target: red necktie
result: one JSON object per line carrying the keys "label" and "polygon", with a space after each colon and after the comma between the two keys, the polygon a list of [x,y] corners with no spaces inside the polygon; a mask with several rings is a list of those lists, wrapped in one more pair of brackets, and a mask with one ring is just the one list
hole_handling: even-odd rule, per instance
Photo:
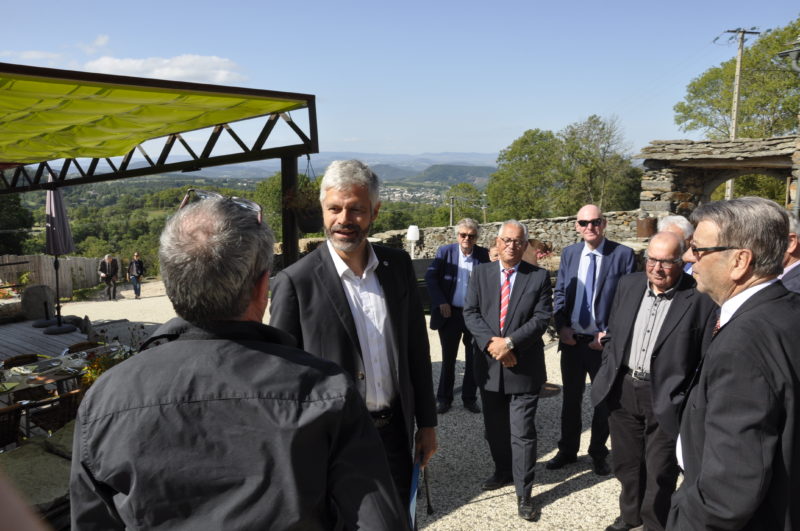
{"label": "red necktie", "polygon": [[514,272],[514,268],[512,268],[502,270],[505,275],[505,278],[501,290],[500,313],[500,330],[502,334],[505,325],[505,321],[507,314],[510,297],[511,288],[510,285],[510,280],[511,276]]}

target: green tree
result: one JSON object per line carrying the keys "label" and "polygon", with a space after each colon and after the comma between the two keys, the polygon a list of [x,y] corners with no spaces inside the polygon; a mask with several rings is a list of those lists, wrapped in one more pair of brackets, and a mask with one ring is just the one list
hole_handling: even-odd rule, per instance
{"label": "green tree", "polygon": [[498,170],[491,175],[487,188],[489,215],[492,221],[497,221],[512,218],[525,219],[548,216],[550,212],[548,194],[557,178],[563,147],[562,141],[551,131],[536,129],[526,131],[507,148],[501,151],[497,160]]}
{"label": "green tree", "polygon": [[[793,134],[797,132],[797,115],[800,110],[800,76],[788,67],[786,59],[777,58],[776,54],[789,48],[789,43],[800,35],[800,18],[783,27],[763,32],[743,53],[738,114],[737,136],[755,138]],[[711,138],[729,138],[730,120],[736,59],[734,57],[717,66],[710,68],[689,83],[685,99],[674,106],[676,123],[685,131],[699,130],[704,132]]]}
{"label": "green tree", "polygon": [[448,217],[444,224],[449,224],[449,212],[451,201],[453,206],[453,223],[457,223],[461,219],[469,217],[479,221],[479,223],[482,219],[481,205],[483,200],[481,192],[472,184],[468,183],[459,183],[450,187],[444,196],[447,209]]}
{"label": "green tree", "polygon": [[564,145],[560,179],[557,184],[551,188],[550,196],[556,207],[556,213],[562,215],[574,213],[584,204],[595,204],[604,210],[630,209],[638,207],[641,172],[635,171],[628,156],[622,130],[616,118],[602,118],[597,115],[591,115],[586,120],[568,125],[558,134]]}
{"label": "green tree", "polygon": [[[0,195],[0,238],[0,254],[22,254],[23,244],[27,237],[26,231],[33,226],[33,216],[31,212],[21,205],[21,199],[19,194]],[[45,252],[43,247],[41,252]]]}

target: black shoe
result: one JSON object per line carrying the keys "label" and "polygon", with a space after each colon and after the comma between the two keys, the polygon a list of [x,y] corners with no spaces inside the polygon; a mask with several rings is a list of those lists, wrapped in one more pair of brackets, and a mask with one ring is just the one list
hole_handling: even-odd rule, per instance
{"label": "black shoe", "polygon": [[540,510],[533,505],[530,495],[517,498],[518,502],[518,515],[522,518],[529,521],[534,521],[538,520],[541,514]]}
{"label": "black shoe", "polygon": [[563,452],[558,452],[555,457],[546,463],[546,469],[551,470],[555,470],[563,468],[565,465],[576,462],[577,459],[576,456],[566,456]]}
{"label": "black shoe", "polygon": [[485,480],[481,487],[485,491],[496,490],[513,483],[513,479],[510,475],[506,476],[495,473],[491,476]]}
{"label": "black shoe", "polygon": [[627,523],[623,520],[622,516],[618,516],[612,524],[606,527],[605,531],[627,531],[639,526],[637,525],[632,525]]}
{"label": "black shoe", "polygon": [[466,410],[472,413],[476,414],[481,413],[481,410],[477,403],[477,401],[472,401],[468,402],[464,402],[463,405]]}
{"label": "black shoe", "polygon": [[597,458],[592,457],[593,467],[594,473],[600,476],[606,476],[610,475],[611,471],[608,465],[605,457]]}
{"label": "black shoe", "polygon": [[437,404],[437,408],[436,410],[438,414],[443,414],[450,410],[451,406],[451,404],[450,403],[442,402],[438,402]]}

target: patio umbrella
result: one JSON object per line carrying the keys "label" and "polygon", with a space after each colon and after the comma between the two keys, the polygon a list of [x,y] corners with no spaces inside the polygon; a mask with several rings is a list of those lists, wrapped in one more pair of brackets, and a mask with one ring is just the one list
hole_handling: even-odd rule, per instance
{"label": "patio umbrella", "polygon": [[[75,248],[68,220],[61,190],[57,188],[47,189],[46,196],[46,253],[54,256],[54,264],[56,284],[56,323],[44,329],[45,334],[57,334],[68,333],[77,329],[73,326],[68,324],[62,324],[59,291],[59,256],[74,252]],[[47,182],[53,182],[52,173]]]}

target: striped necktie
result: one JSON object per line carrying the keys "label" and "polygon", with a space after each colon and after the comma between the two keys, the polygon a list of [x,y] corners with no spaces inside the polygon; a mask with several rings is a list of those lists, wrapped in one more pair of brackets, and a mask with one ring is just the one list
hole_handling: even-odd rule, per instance
{"label": "striped necktie", "polygon": [[505,275],[505,278],[501,290],[500,313],[500,332],[502,333],[504,329],[510,297],[511,290],[510,281],[511,275],[515,272],[514,268],[511,268],[502,270]]}

